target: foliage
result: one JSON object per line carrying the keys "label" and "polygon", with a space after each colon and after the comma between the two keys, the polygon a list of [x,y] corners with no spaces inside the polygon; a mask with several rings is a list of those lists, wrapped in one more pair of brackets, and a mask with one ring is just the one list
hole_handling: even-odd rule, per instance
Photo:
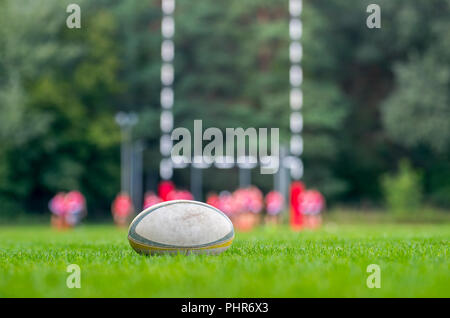
{"label": "foliage", "polygon": [[[288,26],[289,20],[288,8],[278,1],[234,1],[216,2],[212,5],[207,1],[199,2],[197,6],[187,2],[178,2],[177,18],[176,95],[175,109],[176,126],[192,127],[194,119],[202,119],[205,128],[211,126],[223,129],[227,127],[280,127],[281,141],[285,146],[289,140],[289,42]],[[337,84],[330,66],[335,60],[325,41],[315,41],[320,35],[331,33],[333,27],[314,7],[306,6],[303,15],[305,27],[303,41],[313,45],[304,45],[303,63],[306,80],[303,87],[305,103],[303,111],[305,129],[303,134],[305,147],[304,160],[306,168],[306,181],[309,186],[321,189],[327,197],[337,196],[346,190],[346,182],[333,174],[332,168],[339,151],[338,134],[348,113],[348,104]],[[205,187],[220,190],[233,190],[229,175],[223,178],[219,177],[205,178]],[[273,179],[254,176],[254,181],[267,192],[273,186]],[[187,185],[189,174],[181,181]]]}
{"label": "foliage", "polygon": [[[5,35],[5,49],[0,50],[5,58],[0,62],[5,72],[0,89],[2,129],[0,135],[5,168],[0,170],[4,173],[0,183],[0,196],[16,203],[16,210],[45,211],[48,200],[54,192],[76,188],[86,193],[89,201],[103,202],[103,207],[109,206],[108,202],[115,194],[114,182],[118,179],[118,161],[113,154],[118,142],[118,129],[111,115],[114,103],[114,94],[121,88],[117,79],[118,60],[112,35],[115,29],[114,17],[109,12],[100,10],[91,15],[84,15],[84,26],[90,30],[84,33],[69,32],[65,27],[65,16],[57,13],[66,11],[64,4],[58,1],[35,1],[24,7],[15,1],[7,1],[2,4],[6,8],[2,11],[5,27],[0,27]],[[96,171],[94,178],[90,178],[92,171]],[[97,203],[94,208],[102,207]]]}
{"label": "foliage", "polygon": [[404,0],[394,1],[384,0],[376,2],[381,6],[381,29],[368,29],[365,25],[367,5],[372,1],[355,2],[318,0],[311,3],[333,26],[333,31],[315,40],[327,42],[337,62],[333,65],[337,72],[336,78],[350,103],[350,114],[346,119],[345,129],[340,133],[339,143],[341,151],[334,173],[346,181],[349,186],[345,198],[354,201],[355,197],[373,202],[381,198],[382,192],[378,182],[372,182],[393,167],[393,163],[406,156],[417,166],[421,167],[424,173],[422,183],[427,194],[441,192],[449,188],[450,179],[442,176],[447,170],[437,172],[436,166],[445,167],[448,160],[448,116],[449,112],[447,75],[449,67],[448,50],[450,41],[447,30],[450,4],[447,0],[434,0],[425,2]]}
{"label": "foliage", "polygon": [[397,175],[385,175],[382,179],[382,184],[387,205],[391,212],[398,214],[418,213],[421,206],[422,196],[421,180],[421,175],[413,169],[408,161],[404,160],[399,163],[399,169]]}
{"label": "foliage", "polygon": [[450,100],[450,63],[442,64],[428,55],[422,59],[412,58],[409,63],[400,65],[396,68],[398,83],[398,89],[386,102],[383,114],[388,133],[398,142],[408,147],[412,147],[424,144],[430,147],[434,151],[443,153],[449,150],[450,142]]}
{"label": "foliage", "polygon": [[[119,190],[119,130],[113,119],[118,110],[138,111],[140,120],[132,134],[145,143],[145,187],[153,190],[158,180],[159,151],[161,10],[159,1],[128,0],[124,1],[93,0],[76,2],[82,7],[82,28],[69,30],[65,25],[67,0],[2,0],[0,4],[0,213],[25,211],[45,212],[50,197],[58,190],[78,189],[86,194],[90,214],[106,214],[112,199]],[[325,193],[329,203],[340,201],[379,201],[383,190],[377,180],[403,156],[424,172],[421,182],[427,200],[445,207],[450,206],[449,121],[450,40],[448,30],[449,2],[445,0],[415,1],[379,1],[382,11],[382,28],[377,30],[365,28],[367,0],[354,3],[338,0],[317,0],[304,3],[302,44],[304,49],[302,64],[304,72],[304,145],[305,183]],[[283,144],[289,141],[289,17],[287,0],[194,1],[177,1],[175,46],[175,126],[192,127],[193,119],[203,119],[205,127],[279,127]],[[232,190],[237,186],[237,170],[220,171],[204,171],[204,190]],[[266,192],[273,187],[273,178],[254,173],[252,180]],[[174,178],[179,187],[189,187],[189,170],[176,171]]]}
{"label": "foliage", "polygon": [[422,16],[412,8],[406,11],[404,21],[408,18],[412,20],[409,24],[419,24],[420,20],[427,16],[433,16],[429,24],[421,30],[416,29],[417,33],[410,35],[417,38],[424,37],[422,46],[408,52],[405,60],[394,65],[394,72],[396,88],[386,101],[382,109],[383,120],[388,134],[399,143],[408,147],[412,147],[422,144],[428,146],[436,153],[448,153],[450,145],[450,129],[448,123],[450,119],[450,38],[448,32],[443,31],[449,29],[450,25],[447,14],[450,7],[450,2],[434,1],[435,7],[418,5],[416,9],[424,9]]}

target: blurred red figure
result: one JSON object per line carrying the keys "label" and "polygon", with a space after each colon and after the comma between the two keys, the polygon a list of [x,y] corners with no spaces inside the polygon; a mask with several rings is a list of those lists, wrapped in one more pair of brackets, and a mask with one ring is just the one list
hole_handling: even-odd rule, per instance
{"label": "blurred red figure", "polygon": [[233,219],[236,228],[242,231],[248,231],[250,230],[259,223],[259,214],[264,206],[263,201],[264,201],[262,193],[257,187],[253,186],[248,188],[236,190],[233,194],[233,198],[237,212]]}
{"label": "blurred red figure", "polygon": [[218,209],[225,213],[233,222],[233,219],[237,210],[237,206],[232,194],[230,192],[226,191],[222,191],[219,196],[219,204]]}
{"label": "blurred red figure", "polygon": [[66,215],[66,222],[69,226],[73,227],[77,225],[81,220],[81,219],[87,215],[86,204],[85,199],[82,193],[78,191],[71,191],[65,195]]}
{"label": "blurred red figure", "polygon": [[247,191],[248,199],[248,210],[253,213],[258,214],[261,212],[264,206],[264,198],[262,192],[256,187],[255,186],[251,186]]}
{"label": "blurred red figure", "polygon": [[246,189],[241,188],[243,189],[238,189],[233,192],[232,195],[233,202],[235,209],[234,213],[245,213],[247,209],[247,196]]}
{"label": "blurred red figure", "polygon": [[301,195],[305,189],[304,183],[296,181],[291,184],[290,193],[290,225],[293,230],[301,230],[303,226],[303,219],[301,211]]}
{"label": "blurred red figure", "polygon": [[304,218],[305,227],[313,229],[319,228],[322,222],[321,213],[324,208],[325,204],[325,200],[321,193],[316,190],[310,190],[302,192],[301,205],[301,210],[303,214]]}
{"label": "blurred red figure", "polygon": [[168,197],[169,193],[175,190],[175,186],[172,181],[162,181],[158,186],[158,195],[163,201],[167,201],[168,200],[167,195]]}
{"label": "blurred red figure", "polygon": [[112,204],[112,212],[114,221],[116,225],[122,227],[127,226],[129,217],[134,213],[134,209],[131,198],[128,194],[124,193],[119,193],[115,199]]}
{"label": "blurred red figure", "polygon": [[176,194],[176,199],[179,200],[194,200],[194,198],[190,191],[184,190],[178,190]]}
{"label": "blurred red figure", "polygon": [[267,214],[265,220],[267,224],[272,224],[274,225],[279,223],[279,215],[281,212],[284,206],[284,200],[283,196],[280,192],[276,191],[271,191],[265,196],[266,210]]}
{"label": "blurred red figure", "polygon": [[178,190],[174,189],[168,193],[166,197],[166,201],[177,200],[193,200],[193,196],[192,195],[189,191],[185,190]]}
{"label": "blurred red figure", "polygon": [[163,202],[162,199],[153,192],[151,191],[145,193],[144,202],[143,208],[144,210],[156,204]]}
{"label": "blurred red figure", "polygon": [[49,204],[49,208],[52,213],[51,222],[52,226],[58,229],[65,229],[69,227],[69,226],[66,222],[66,213],[67,209],[66,208],[65,195],[63,192],[59,192],[50,200]]}
{"label": "blurred red figure", "polygon": [[209,193],[206,200],[206,203],[220,210],[220,200],[219,196],[215,193]]}
{"label": "blurred red figure", "polygon": [[59,192],[53,197],[49,203],[49,208],[52,213],[51,222],[52,226],[59,229],[65,229],[70,228],[76,226],[87,213],[85,199],[83,195],[78,191],[70,191],[69,193]]}

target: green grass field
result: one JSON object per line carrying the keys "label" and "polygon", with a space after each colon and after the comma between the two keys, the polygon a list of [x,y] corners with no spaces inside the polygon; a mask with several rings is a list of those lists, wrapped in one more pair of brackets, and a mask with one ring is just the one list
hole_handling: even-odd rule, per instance
{"label": "green grass field", "polygon": [[[450,297],[450,274],[448,257],[450,236],[450,225],[329,225],[318,231],[295,233],[286,228],[262,228],[250,233],[237,233],[234,243],[228,251],[218,256],[142,256],[135,253],[128,244],[125,230],[119,230],[111,226],[83,226],[73,231],[57,232],[45,226],[0,227],[0,297]],[[366,285],[366,267],[370,264],[378,264],[381,268],[381,289],[369,289]],[[70,289],[66,287],[67,266],[73,263],[81,266],[81,289]]]}

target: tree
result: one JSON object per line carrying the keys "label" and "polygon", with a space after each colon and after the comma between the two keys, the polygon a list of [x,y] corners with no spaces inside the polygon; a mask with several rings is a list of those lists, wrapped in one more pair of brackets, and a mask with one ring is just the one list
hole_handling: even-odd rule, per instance
{"label": "tree", "polygon": [[[289,140],[289,42],[289,16],[287,3],[283,1],[243,1],[213,2],[203,1],[195,4],[183,2],[177,3],[176,68],[176,101],[174,110],[177,126],[192,127],[193,119],[203,119],[205,127],[213,126],[223,129],[227,127],[277,127],[281,129],[281,140],[285,145]],[[347,113],[348,105],[333,78],[333,63],[337,62],[325,41],[318,41],[323,33],[332,32],[332,27],[313,6],[305,6],[303,16],[305,28],[302,40],[304,44],[304,59],[302,63],[306,80],[303,87],[305,99],[303,112],[305,125],[304,135],[306,180],[309,186],[318,187],[329,196],[336,196],[345,190],[345,182],[333,175],[332,168],[337,159],[339,131],[343,128],[343,121]],[[236,185],[229,180],[237,179],[236,173],[230,170],[226,177],[206,178],[206,186],[213,189],[231,189]],[[266,190],[273,187],[272,178],[254,175],[254,181]]]}
{"label": "tree", "polygon": [[[1,51],[4,56],[2,67],[8,73],[0,89],[2,101],[2,114],[12,114],[1,118],[6,122],[1,131],[7,142],[3,142],[5,173],[0,189],[2,197],[12,200],[24,210],[45,211],[48,200],[56,191],[78,189],[86,194],[91,210],[109,208],[109,201],[115,194],[118,182],[118,160],[115,155],[118,150],[119,132],[112,115],[116,107],[114,97],[120,89],[117,72],[119,64],[114,36],[116,26],[113,14],[103,10],[88,10],[88,3],[84,7],[84,29],[66,29],[64,14],[57,14],[65,11],[64,4],[58,1],[30,2],[29,6],[23,6],[14,1],[7,1],[2,3],[5,8],[3,20],[5,36],[1,39],[8,43]],[[19,32],[9,30],[17,25]]]}

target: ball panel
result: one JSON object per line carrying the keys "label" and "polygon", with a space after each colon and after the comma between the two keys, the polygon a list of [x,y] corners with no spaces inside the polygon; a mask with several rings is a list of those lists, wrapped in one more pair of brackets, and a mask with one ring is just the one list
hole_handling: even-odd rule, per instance
{"label": "ball panel", "polygon": [[207,204],[201,202],[185,200],[173,200],[175,201],[164,202],[153,206],[145,210],[135,217],[129,228],[129,233],[128,237],[130,244],[136,252],[144,254],[218,254],[229,248],[234,237],[234,229],[232,224],[228,217],[221,211]]}
{"label": "ball panel", "polygon": [[186,247],[193,246],[199,246],[222,240],[226,235],[232,231],[232,225],[221,215],[215,211],[201,205],[189,203],[162,206],[157,209],[152,211],[141,218],[134,230],[141,237],[151,242],[157,242],[162,245]]}

